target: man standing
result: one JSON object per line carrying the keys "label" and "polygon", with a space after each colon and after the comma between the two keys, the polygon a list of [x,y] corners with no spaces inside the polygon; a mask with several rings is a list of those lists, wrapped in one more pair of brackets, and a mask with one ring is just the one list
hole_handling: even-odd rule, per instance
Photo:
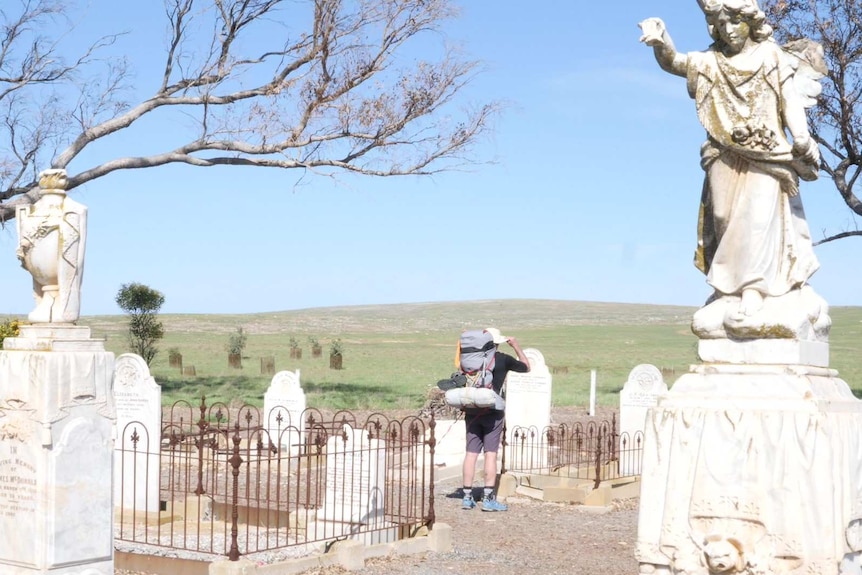
{"label": "man standing", "polygon": [[[497,410],[493,408],[464,408],[466,429],[466,452],[463,467],[463,492],[462,509],[473,509],[476,505],[473,495],[473,483],[478,455],[484,450],[484,486],[482,504],[482,511],[506,511],[508,506],[498,501],[494,492],[497,470],[497,454],[502,438],[505,414],[504,410]],[[485,331],[493,336],[493,342],[497,346],[493,370],[493,390],[500,395],[506,378],[509,371],[525,373],[530,371],[529,361],[515,338],[503,336],[497,328],[487,328]],[[506,342],[517,354],[517,359],[499,351],[499,344]]]}

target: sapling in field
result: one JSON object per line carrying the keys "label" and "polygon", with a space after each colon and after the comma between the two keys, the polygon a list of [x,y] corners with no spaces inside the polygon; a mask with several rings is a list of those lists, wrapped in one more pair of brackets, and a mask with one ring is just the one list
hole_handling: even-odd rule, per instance
{"label": "sapling in field", "polygon": [[164,330],[162,322],[158,320],[158,313],[165,300],[164,295],[158,291],[139,283],[122,284],[117,294],[115,300],[118,306],[129,315],[128,337],[129,349],[143,358],[149,366],[158,352],[156,342],[164,337]]}

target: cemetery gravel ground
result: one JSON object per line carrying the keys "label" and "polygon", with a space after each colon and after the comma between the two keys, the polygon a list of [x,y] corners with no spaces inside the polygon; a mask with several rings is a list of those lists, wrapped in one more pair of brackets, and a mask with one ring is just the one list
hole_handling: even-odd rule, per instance
{"label": "cemetery gravel ground", "polygon": [[[577,505],[544,502],[525,497],[510,497],[506,501],[510,509],[506,512],[483,512],[478,508],[467,511],[461,509],[460,478],[438,483],[435,489],[435,508],[437,521],[451,526],[453,549],[449,552],[432,552],[387,558],[367,559],[363,570],[350,572],[336,566],[309,571],[305,575],[344,575],[351,572],[366,575],[435,575],[442,574],[465,575],[595,575],[632,575],[638,573],[638,566],[633,554],[637,528],[638,499],[616,501],[611,509],[598,511]],[[554,424],[589,420],[582,408],[554,408],[552,418]],[[610,419],[613,408],[599,408],[595,420]]]}
{"label": "cemetery gravel ground", "polygon": [[[615,501],[612,508],[605,510],[592,510],[580,505],[550,503],[519,496],[507,498],[508,512],[482,512],[479,507],[468,511],[462,510],[460,504],[460,478],[437,482],[435,489],[436,520],[452,527],[452,550],[447,552],[429,552],[366,560],[364,569],[350,571],[334,566],[306,571],[305,575],[345,575],[352,572],[362,575],[432,575],[444,574],[463,575],[583,575],[599,573],[606,575],[636,575],[638,567],[633,555],[637,522],[637,499]],[[553,424],[589,420],[582,408],[554,408],[552,416]],[[599,408],[596,419],[610,419],[611,408]],[[117,569],[116,575],[135,575]]]}
{"label": "cemetery gravel ground", "polygon": [[[465,575],[588,575],[635,575],[639,567],[633,555],[637,518],[637,502],[633,500],[619,501],[612,510],[601,512],[588,511],[582,506],[542,502],[525,498],[508,498],[509,510],[503,513],[482,512],[477,508],[470,511],[461,510],[457,480],[438,485],[436,506],[438,521],[452,526],[453,550],[445,553],[435,552],[366,560],[364,569],[354,572],[364,575],[432,575],[444,574]],[[351,573],[337,566],[309,571],[307,575],[341,575]]]}

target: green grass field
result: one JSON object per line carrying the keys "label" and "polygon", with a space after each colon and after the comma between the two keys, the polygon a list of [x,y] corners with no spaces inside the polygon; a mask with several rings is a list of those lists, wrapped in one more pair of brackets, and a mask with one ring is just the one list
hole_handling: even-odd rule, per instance
{"label": "green grass field", "polygon": [[[553,405],[558,406],[588,406],[590,370],[597,370],[597,402],[601,405],[617,405],[619,392],[633,366],[648,362],[662,369],[669,384],[696,362],[696,339],[689,329],[693,307],[662,306],[543,300],[498,300],[491,301],[326,308],[248,315],[160,315],[166,334],[150,370],[163,391],[163,403],[167,405],[181,399],[194,401],[204,394],[212,401],[245,401],[260,406],[272,376],[261,376],[261,357],[274,357],[276,370],[299,370],[309,407],[336,409],[417,409],[422,406],[430,387],[453,371],[455,344],[462,329],[496,326],[506,335],[515,336],[524,348],[532,347],[541,351],[553,373]],[[830,339],[831,365],[858,395],[862,397],[862,369],[856,360],[862,347],[862,307],[831,308],[833,324]],[[94,337],[106,337],[106,347],[117,355],[127,352],[125,315],[83,317],[78,324],[90,326]],[[228,367],[226,347],[230,334],[241,325],[248,336],[241,370]],[[343,370],[329,369],[328,345],[336,337],[344,343]],[[195,366],[196,377],[185,377],[168,363],[168,349],[179,349],[185,366]],[[323,346],[323,357],[312,358],[308,336],[316,337]],[[289,359],[289,338],[300,341],[302,359]]]}

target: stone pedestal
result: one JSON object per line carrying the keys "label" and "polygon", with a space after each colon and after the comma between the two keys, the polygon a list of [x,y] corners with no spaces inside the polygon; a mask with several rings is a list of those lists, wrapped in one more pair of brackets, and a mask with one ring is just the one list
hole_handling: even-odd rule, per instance
{"label": "stone pedestal", "polygon": [[102,341],[90,339],[89,328],[67,325],[43,324],[38,326],[24,326],[19,337],[6,339],[0,355],[0,535],[0,573],[11,575],[42,573],[69,575],[113,575],[113,531],[112,468],[114,409],[110,394],[114,355],[105,351]]}
{"label": "stone pedestal", "polygon": [[830,574],[859,571],[859,553],[862,548],[862,404],[832,369],[802,365],[703,363],[681,378],[647,415],[637,549],[641,573],[685,573],[689,575],[715,573],[783,573]]}

